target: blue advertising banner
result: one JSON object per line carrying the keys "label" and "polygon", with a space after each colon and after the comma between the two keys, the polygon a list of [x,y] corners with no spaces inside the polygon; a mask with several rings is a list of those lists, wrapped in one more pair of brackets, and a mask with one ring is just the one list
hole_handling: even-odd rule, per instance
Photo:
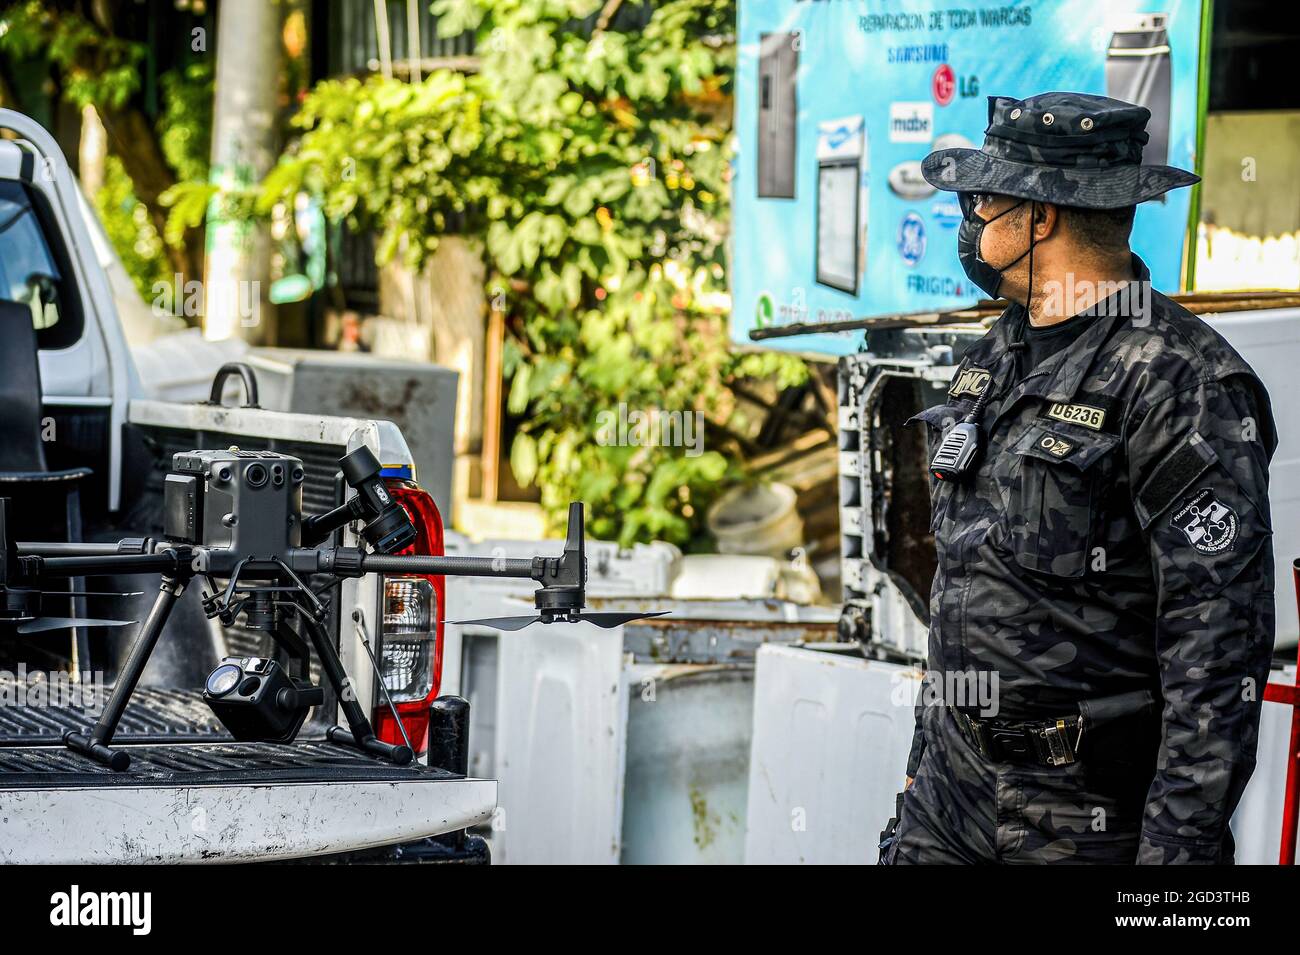
{"label": "blue advertising banner", "polygon": [[[732,332],[734,341],[749,343],[748,332],[758,326],[849,320],[882,314],[961,307],[983,297],[961,271],[954,244],[960,211],[954,194],[935,191],[920,176],[920,160],[933,149],[982,144],[989,94],[1022,98],[1056,89],[1093,92],[1146,106],[1153,112],[1143,162],[1193,168],[1196,133],[1201,0],[1040,0],[1020,3],[930,0],[740,0],[736,114],[738,147],[733,169]],[[1178,290],[1191,191],[1183,188],[1139,207],[1132,244],[1150,267],[1157,289]],[[861,331],[768,340],[769,347],[836,355],[854,352],[861,342]]]}

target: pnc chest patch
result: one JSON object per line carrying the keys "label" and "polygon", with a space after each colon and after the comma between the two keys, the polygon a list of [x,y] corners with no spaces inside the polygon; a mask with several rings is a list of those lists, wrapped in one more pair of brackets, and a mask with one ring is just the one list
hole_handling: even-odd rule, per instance
{"label": "pnc chest patch", "polygon": [[988,388],[991,377],[991,371],[971,366],[959,371],[953,380],[948,393],[949,397],[954,399],[966,395],[978,397]]}
{"label": "pnc chest patch", "polygon": [[1218,499],[1213,490],[1203,487],[1180,503],[1171,518],[1171,523],[1182,531],[1196,550],[1207,555],[1219,554],[1231,547],[1238,535],[1238,518],[1233,508]]}

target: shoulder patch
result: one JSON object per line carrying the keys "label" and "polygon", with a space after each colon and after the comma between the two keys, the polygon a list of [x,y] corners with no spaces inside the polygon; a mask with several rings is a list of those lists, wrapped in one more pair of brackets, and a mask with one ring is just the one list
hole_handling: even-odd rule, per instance
{"label": "shoulder patch", "polygon": [[1211,488],[1202,488],[1179,503],[1171,518],[1171,524],[1183,531],[1194,548],[1204,554],[1213,555],[1230,549],[1237,538],[1239,525],[1236,511],[1218,498]]}
{"label": "shoulder patch", "polygon": [[973,366],[969,366],[958,371],[948,392],[949,397],[954,399],[963,395],[980,396],[989,386],[991,378],[991,371]]}

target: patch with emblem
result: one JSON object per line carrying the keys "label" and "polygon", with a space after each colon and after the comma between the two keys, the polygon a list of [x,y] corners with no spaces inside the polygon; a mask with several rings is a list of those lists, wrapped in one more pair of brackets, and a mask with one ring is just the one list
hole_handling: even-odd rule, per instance
{"label": "patch with emblem", "polygon": [[1212,489],[1202,488],[1180,503],[1171,518],[1171,524],[1183,531],[1194,548],[1201,553],[1212,555],[1220,553],[1231,547],[1238,535],[1238,517],[1232,507],[1219,500]]}
{"label": "patch with emblem", "polygon": [[991,372],[985,369],[972,366],[959,371],[954,378],[948,394],[952,398],[957,398],[964,395],[980,396],[988,387],[991,377]]}
{"label": "patch with emblem", "polygon": [[1041,448],[1047,451],[1055,457],[1062,458],[1066,456],[1073,450],[1075,446],[1072,442],[1062,439],[1050,434],[1046,434],[1039,442]]}
{"label": "patch with emblem", "polygon": [[1047,416],[1063,422],[1077,424],[1099,431],[1103,428],[1106,413],[1105,409],[1085,404],[1073,404],[1057,402],[1051,404],[1046,411]]}

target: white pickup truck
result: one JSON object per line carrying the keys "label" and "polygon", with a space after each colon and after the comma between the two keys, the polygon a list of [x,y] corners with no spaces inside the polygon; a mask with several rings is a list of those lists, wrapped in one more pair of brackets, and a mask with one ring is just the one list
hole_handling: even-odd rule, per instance
{"label": "white pickup truck", "polygon": [[[65,731],[85,732],[115,679],[135,628],[85,626],[29,631],[0,621],[0,861],[8,863],[141,863],[290,859],[364,853],[367,860],[486,861],[486,846],[463,830],[490,817],[496,805],[496,782],[465,777],[464,768],[419,758],[402,767],[326,740],[337,721],[337,699],[329,694],[292,744],[236,742],[200,698],[204,677],[224,657],[274,654],[264,633],[210,621],[200,609],[196,585],[178,603],[114,739],[132,754],[129,769],[117,772],[62,745]],[[391,422],[145,400],[91,234],[98,230],[58,146],[35,121],[0,109],[0,126],[16,138],[0,141],[0,497],[9,498],[13,539],[102,542],[162,533],[163,480],[177,451],[234,446],[292,454],[304,463],[303,506],[312,513],[329,510],[345,500],[336,462],[346,452],[366,445],[413,496],[423,494],[409,479],[410,453],[399,429]],[[403,742],[360,636],[369,633],[387,686],[417,754],[428,748],[430,706],[437,694],[441,661],[441,577],[413,616],[389,627],[385,590],[403,582],[392,574],[345,580],[333,594],[327,628],[380,739]],[[44,611],[79,619],[144,619],[156,577],[75,577],[63,596],[45,596]],[[441,552],[441,522],[426,495],[428,508],[407,506],[432,553]],[[340,544],[356,543],[346,528]]]}

